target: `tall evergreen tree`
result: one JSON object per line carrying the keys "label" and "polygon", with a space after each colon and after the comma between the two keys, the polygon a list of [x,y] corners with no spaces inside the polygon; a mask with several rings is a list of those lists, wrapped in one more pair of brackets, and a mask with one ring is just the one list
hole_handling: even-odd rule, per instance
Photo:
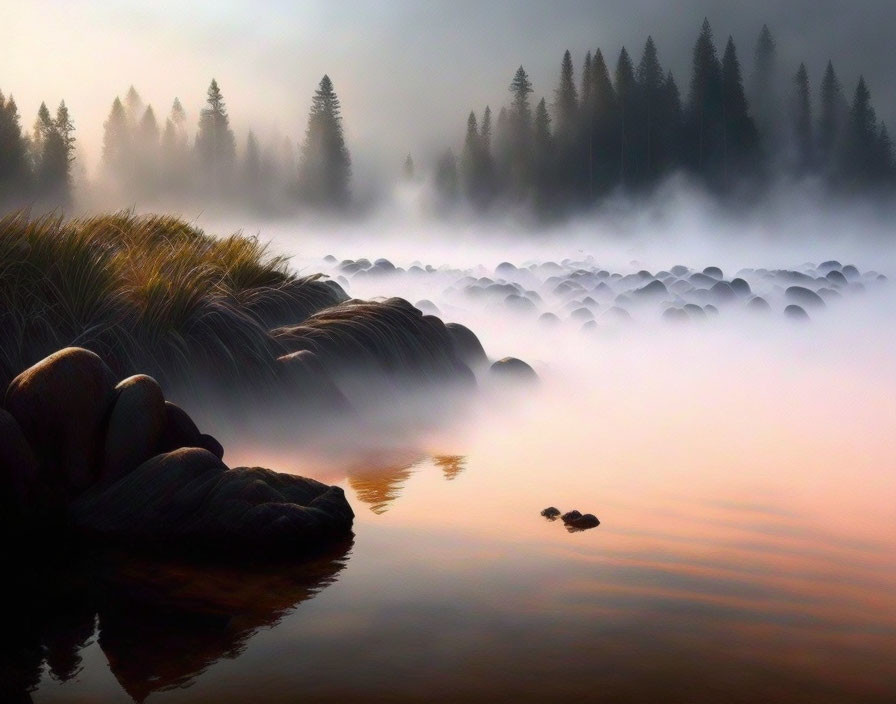
{"label": "tall evergreen tree", "polygon": [[637,80],[640,123],[638,126],[635,138],[639,145],[638,151],[642,156],[643,175],[646,180],[653,181],[659,173],[659,168],[662,163],[665,146],[659,126],[665,120],[663,95],[664,85],[664,78],[653,37],[648,37],[638,67],[636,76]]}
{"label": "tall evergreen tree", "polygon": [[686,119],[688,136],[686,151],[688,163],[700,173],[706,176],[712,172],[719,158],[722,121],[722,92],[721,65],[714,45],[712,32],[709,22],[705,19],[693,51],[692,72]]}
{"label": "tall evergreen tree", "polygon": [[620,183],[624,186],[629,185],[637,180],[637,155],[633,135],[638,121],[637,117],[636,84],[633,65],[626,49],[623,46],[618,59],[615,74],[615,87],[618,109],[618,130],[617,134],[619,166],[618,177]]}
{"label": "tall evergreen tree", "polygon": [[306,201],[319,207],[343,209],[349,205],[350,196],[349,187],[351,169],[349,153],[344,140],[340,102],[335,92],[330,77],[324,75],[313,98],[301,154],[299,169],[299,181],[300,193]]}
{"label": "tall evergreen tree", "polygon": [[845,129],[848,119],[849,108],[831,61],[827,65],[821,85],[820,113],[818,127],[818,158],[825,171],[831,176],[837,167],[845,135]]}
{"label": "tall evergreen tree", "polygon": [[441,156],[436,163],[435,185],[439,200],[440,209],[449,209],[457,202],[459,187],[458,183],[457,160],[452,150],[448,149]]}
{"label": "tall evergreen tree", "polygon": [[40,151],[37,174],[37,185],[39,197],[44,201],[53,205],[66,205],[70,203],[71,195],[71,163],[74,158],[74,124],[63,100],[58,107],[55,119],[51,118],[45,103],[41,104],[35,129],[35,143]]}
{"label": "tall evergreen tree", "polygon": [[896,175],[896,164],[894,160],[893,146],[885,123],[881,123],[876,151],[877,153],[877,172],[879,179],[883,185],[892,186]]}
{"label": "tall evergreen tree", "polygon": [[740,67],[733,39],[729,36],[723,57],[721,70],[722,86],[722,166],[723,184],[727,187],[731,185],[736,170],[736,174],[752,175],[752,170],[757,166],[758,134],[754,123],[748,112],[748,106],[744,91]]}
{"label": "tall evergreen tree", "polygon": [[190,164],[190,158],[186,125],[187,116],[179,99],[175,98],[164,128],[161,140],[161,155],[162,169],[168,189],[173,194],[181,194],[188,187],[191,173]]}
{"label": "tall evergreen tree", "polygon": [[110,179],[118,181],[120,186],[125,186],[121,181],[126,179],[130,186],[130,179],[126,177],[133,164],[130,145],[131,135],[126,111],[120,99],[116,97],[104,126],[102,162],[105,172]]}
{"label": "tall evergreen tree", "polygon": [[872,180],[876,174],[878,161],[879,131],[875,110],[872,105],[870,92],[863,77],[859,78],[850,111],[846,146],[843,163],[843,171],[852,186],[862,185]]}
{"label": "tall evergreen tree", "polygon": [[804,174],[811,170],[814,164],[814,143],[811,108],[811,99],[808,72],[804,63],[801,63],[793,81],[793,92],[791,103],[792,134],[794,145],[794,164],[797,174]]}
{"label": "tall evergreen tree", "polygon": [[667,170],[680,164],[683,146],[682,139],[684,128],[684,115],[679,88],[671,71],[669,71],[665,78],[662,89],[663,120],[660,124],[661,141],[664,147],[660,169]]}
{"label": "tall evergreen tree", "polygon": [[778,68],[776,43],[767,25],[763,25],[756,43],[754,54],[754,66],[750,84],[749,98],[759,129],[767,143],[768,149],[774,152],[778,147],[781,119],[781,89]]}
{"label": "tall evergreen tree", "polygon": [[574,78],[574,71],[570,52],[566,50],[562,59],[559,83],[556,89],[553,105],[554,119],[554,134],[559,140],[572,142],[575,137],[578,119],[579,100]]}
{"label": "tall evergreen tree", "polygon": [[[551,132],[551,120],[543,97],[537,105],[533,125],[533,193],[535,209],[543,213],[550,209],[554,196],[556,181],[554,142]],[[561,169],[568,165],[558,164]]]}
{"label": "tall evergreen tree", "polygon": [[31,176],[28,160],[27,143],[22,131],[17,106],[12,96],[7,100],[0,92],[0,206],[7,206],[24,203],[29,194]]}
{"label": "tall evergreen tree", "polygon": [[509,184],[511,196],[518,199],[525,197],[531,183],[532,147],[532,113],[528,95],[533,91],[532,85],[524,68],[520,66],[516,72],[509,88],[512,95],[511,107],[508,116],[508,123],[510,147],[510,163]]}
{"label": "tall evergreen tree", "polygon": [[222,93],[215,79],[212,80],[207,92],[207,105],[201,112],[198,131],[195,144],[199,165],[206,183],[218,191],[228,186],[236,156],[235,137],[229,125],[229,119]]}
{"label": "tall evergreen tree", "polygon": [[590,200],[611,188],[615,182],[618,172],[619,159],[617,133],[617,99],[602,52],[597,48],[592,60],[592,109],[588,121],[593,135],[589,141],[589,186],[588,191]]}

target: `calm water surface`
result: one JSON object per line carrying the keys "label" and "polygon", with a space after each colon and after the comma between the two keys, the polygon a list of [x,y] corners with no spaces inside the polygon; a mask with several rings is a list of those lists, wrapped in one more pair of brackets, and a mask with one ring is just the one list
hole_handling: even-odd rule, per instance
{"label": "calm water surface", "polygon": [[[344,486],[357,515],[354,540],[306,566],[250,573],[135,563],[113,578],[96,607],[63,621],[55,660],[41,670],[33,701],[387,701],[552,700],[568,696],[610,702],[893,702],[896,695],[896,350],[883,313],[854,323],[818,322],[809,327],[658,333],[565,346],[528,347],[544,380],[537,394],[489,397],[451,429],[334,456],[299,447],[257,448],[249,438],[224,438],[231,464],[249,461],[320,477]],[[594,530],[572,533],[538,515],[547,505],[596,513],[602,524]],[[488,349],[502,352],[508,341],[483,334]]]}

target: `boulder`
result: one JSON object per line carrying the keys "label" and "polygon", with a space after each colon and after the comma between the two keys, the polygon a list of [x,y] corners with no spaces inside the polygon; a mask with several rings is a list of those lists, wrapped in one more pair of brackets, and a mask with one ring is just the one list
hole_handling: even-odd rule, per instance
{"label": "boulder", "polygon": [[586,530],[598,526],[600,522],[594,514],[581,514],[578,510],[573,510],[562,515],[561,519],[567,527],[576,530]]}
{"label": "boulder", "polygon": [[165,401],[165,426],[158,445],[160,452],[168,452],[187,447],[200,447],[201,433],[192,419],[182,408],[171,402]]}
{"label": "boulder", "polygon": [[540,515],[550,520],[554,520],[559,517],[561,512],[555,507],[552,506],[541,510]]}
{"label": "boulder", "polygon": [[730,284],[731,287],[737,295],[742,297],[751,294],[751,289],[749,284],[744,278],[733,278]]}
{"label": "boulder", "polygon": [[23,372],[12,381],[6,391],[5,407],[17,421],[37,458],[43,481],[56,487],[63,495],[74,496],[91,486],[98,479],[102,462],[106,422],[115,397],[115,378],[109,367],[94,353],[81,348],[66,348],[51,355]]}
{"label": "boulder", "polygon": [[[334,412],[347,412],[351,407],[346,397],[334,382],[315,353],[308,350],[303,350],[282,356],[277,359],[277,372],[280,382],[279,387],[280,399],[286,406],[298,401],[306,408]],[[209,442],[199,446],[208,448]]]}
{"label": "boulder", "polygon": [[755,296],[748,301],[746,305],[747,309],[753,312],[758,312],[762,313],[769,312],[771,308],[767,301],[763,298],[759,296]]}
{"label": "boulder", "polygon": [[449,332],[456,356],[474,371],[483,367],[488,363],[488,359],[481,343],[473,331],[460,323],[448,323],[444,326]]}
{"label": "boulder", "polygon": [[312,479],[277,473],[261,467],[228,469],[217,457],[204,449],[186,448],[154,457],[117,481],[99,484],[83,494],[69,508],[69,518],[77,533],[92,540],[171,551],[220,551],[226,554],[238,552],[254,555],[265,552],[276,554],[315,547],[323,541],[346,537],[350,534],[354,515],[341,488],[328,486]]}
{"label": "boulder", "polygon": [[715,279],[719,280],[723,279],[723,274],[722,270],[718,267],[714,266],[710,266],[703,269],[702,273]]}
{"label": "boulder", "polygon": [[804,309],[798,305],[791,304],[786,307],[784,311],[785,316],[796,321],[809,321],[810,319],[808,315]]}
{"label": "boulder", "polygon": [[681,308],[675,307],[669,307],[664,310],[661,317],[664,321],[675,323],[686,322],[690,320],[689,314]]}
{"label": "boulder", "polygon": [[490,368],[491,375],[501,380],[518,381],[527,382],[529,383],[538,381],[538,376],[531,366],[521,360],[511,357],[506,357],[493,363]]}
{"label": "boulder", "polygon": [[718,281],[711,287],[710,292],[711,296],[717,303],[724,303],[734,300],[737,296],[737,294],[730,284],[724,281]]}
{"label": "boulder", "polygon": [[165,401],[161,387],[153,378],[145,375],[136,375],[121,381],[115,388],[116,396],[106,431],[102,479],[116,479],[133,470],[158,452],[162,436],[165,431],[167,419]]}
{"label": "boulder", "polygon": [[825,304],[822,298],[815,292],[802,286],[791,286],[786,289],[785,294],[788,300],[804,308],[808,307],[823,308]]}
{"label": "boulder", "polygon": [[860,274],[857,268],[853,265],[847,265],[842,268],[842,273],[847,280],[852,281],[860,278]]}
{"label": "boulder", "polygon": [[839,285],[844,286],[848,283],[846,278],[840,271],[836,270],[831,270],[826,274],[825,278],[831,283]]}
{"label": "boulder", "polygon": [[652,280],[651,282],[633,291],[632,295],[641,298],[651,298],[660,296],[664,296],[668,294],[668,290],[666,286],[662,281],[656,280]]}

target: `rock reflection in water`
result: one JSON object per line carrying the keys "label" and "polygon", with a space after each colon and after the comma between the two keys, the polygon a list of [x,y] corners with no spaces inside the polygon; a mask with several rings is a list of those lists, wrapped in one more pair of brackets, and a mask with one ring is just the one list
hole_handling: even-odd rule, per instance
{"label": "rock reflection in water", "polygon": [[347,563],[353,542],[349,541],[297,564],[274,563],[244,567],[142,559],[87,559],[63,567],[18,570],[17,594],[8,613],[0,660],[0,687],[5,701],[30,701],[28,692],[38,686],[44,662],[54,678],[64,683],[77,675],[81,667],[81,650],[97,635],[99,645],[108,660],[110,671],[130,697],[141,703],[153,692],[186,686],[218,660],[237,657],[258,630],[276,625],[284,615],[334,582]]}

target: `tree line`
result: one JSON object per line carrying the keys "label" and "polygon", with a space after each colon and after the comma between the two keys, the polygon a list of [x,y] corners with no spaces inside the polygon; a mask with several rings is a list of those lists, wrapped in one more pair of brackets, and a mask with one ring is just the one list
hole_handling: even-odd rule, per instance
{"label": "tree line", "polygon": [[825,68],[817,101],[813,97],[807,67],[802,63],[789,79],[780,70],[775,41],[765,25],[756,43],[751,77],[745,81],[734,40],[729,36],[720,57],[708,19],[704,21],[693,49],[690,79],[685,100],[671,71],[663,71],[654,40],[649,36],[637,64],[623,47],[611,72],[601,50],[586,53],[577,81],[570,51],[562,56],[559,77],[551,102],[533,100],[533,86],[523,66],[518,68],[509,86],[510,99],[494,119],[489,105],[478,115],[470,111],[460,158],[448,148],[435,164],[434,181],[444,208],[464,201],[480,210],[510,203],[525,203],[545,214],[593,204],[613,192],[648,193],[672,172],[683,171],[721,197],[759,195],[779,177],[818,179],[830,189],[846,193],[892,191],[896,182],[896,165],[886,125],[878,121],[865,80],[861,77],[848,100],[831,62]]}
{"label": "tree line", "polygon": [[[224,98],[217,80],[211,80],[192,140],[188,131],[188,115],[177,97],[162,125],[151,105],[145,105],[133,85],[123,99],[115,98],[104,126],[102,159],[94,188],[128,202],[187,202],[197,199],[217,198],[246,207],[269,210],[286,201],[328,209],[345,209],[350,199],[351,160],[344,138],[340,103],[329,76],[324,75],[313,97],[304,138],[297,153],[290,138],[274,139],[263,147],[253,130],[248,132],[243,148],[239,150]],[[0,94],[0,207],[38,206],[67,207],[73,200],[72,163],[75,157],[74,124],[63,101],[54,118],[43,103],[31,133],[24,131],[15,101]]]}

